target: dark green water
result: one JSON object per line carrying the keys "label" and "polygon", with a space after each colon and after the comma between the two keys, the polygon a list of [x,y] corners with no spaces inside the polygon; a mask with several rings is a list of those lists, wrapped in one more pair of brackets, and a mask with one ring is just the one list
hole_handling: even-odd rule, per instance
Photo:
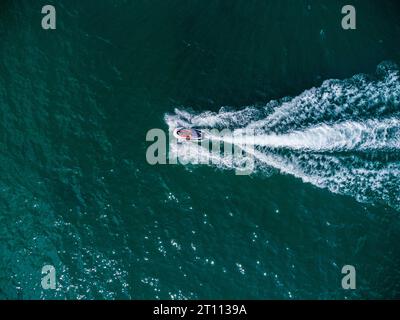
{"label": "dark green water", "polygon": [[[41,30],[41,8],[47,1],[3,0],[0,6],[0,297],[6,299],[115,299],[167,299],[190,298],[213,299],[287,299],[400,298],[400,224],[399,155],[400,83],[397,66],[389,63],[378,66],[382,61],[400,62],[400,8],[396,1],[351,1],[357,10],[357,30],[345,31],[341,28],[341,8],[347,1],[254,0],[186,1],[136,0],[52,1],[57,10],[57,31]],[[257,150],[270,160],[258,159],[256,172],[249,176],[236,176],[232,168],[207,165],[149,165],[146,161],[146,132],[153,128],[167,129],[170,124],[207,122],[211,126],[211,117],[220,126],[227,125],[236,128],[268,119],[259,129],[266,135],[284,134],[284,151],[269,146]],[[339,122],[334,132],[348,128],[360,131],[362,138],[380,122],[390,138],[381,146],[372,141],[365,150],[357,145],[335,149],[311,145],[314,136],[306,133],[308,126],[327,125],[324,130]],[[41,268],[48,263],[56,267],[58,284],[57,291],[44,291],[41,286]],[[346,291],[341,288],[342,265],[355,265],[357,272],[357,290]],[[296,150],[287,145],[300,135],[287,136],[292,130],[309,138]],[[246,117],[235,120],[242,110]],[[384,119],[391,119],[387,128]]]}

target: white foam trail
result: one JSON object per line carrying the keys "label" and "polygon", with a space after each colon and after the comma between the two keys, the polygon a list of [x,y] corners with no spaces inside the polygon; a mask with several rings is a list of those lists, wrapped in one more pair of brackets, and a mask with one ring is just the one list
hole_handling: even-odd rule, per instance
{"label": "white foam trail", "polygon": [[[289,174],[301,179],[303,182],[310,183],[321,188],[327,188],[332,192],[354,196],[358,200],[364,202],[373,201],[386,203],[396,208],[400,208],[400,186],[399,182],[400,172],[400,163],[389,163],[384,165],[374,162],[370,162],[367,164],[363,161],[349,165],[346,158],[341,156],[311,155],[292,154],[287,156],[276,154],[267,154],[249,149],[247,152],[252,153],[259,160],[263,163],[276,169],[285,174]],[[357,162],[354,158],[349,161]]]}
{"label": "white foam trail", "polygon": [[384,203],[400,210],[400,84],[399,69],[393,63],[382,63],[378,67],[376,76],[357,75],[347,80],[327,80],[320,87],[308,90],[296,97],[273,101],[262,107],[247,107],[239,111],[234,111],[223,108],[218,112],[207,111],[199,114],[186,110],[175,109],[175,113],[166,115],[165,120],[170,130],[179,126],[222,129],[227,128],[234,130],[234,137],[210,136],[213,141],[228,142],[241,147],[246,153],[242,159],[237,159],[192,143],[185,143],[171,147],[185,163],[202,163],[222,168],[239,169],[247,159],[252,158],[255,162],[256,171],[262,172],[274,170],[297,177],[303,181],[336,193],[350,195],[361,201]]}
{"label": "white foam trail", "polygon": [[388,150],[400,149],[400,119],[394,118],[379,120],[369,120],[362,122],[348,121],[331,125],[325,124],[309,128],[302,131],[298,130],[290,133],[280,135],[271,133],[252,137],[247,136],[221,139],[224,141],[240,144],[247,144],[251,143],[258,146],[263,146],[273,148],[287,148],[296,150],[326,152],[329,151],[356,151],[377,150],[381,149]]}

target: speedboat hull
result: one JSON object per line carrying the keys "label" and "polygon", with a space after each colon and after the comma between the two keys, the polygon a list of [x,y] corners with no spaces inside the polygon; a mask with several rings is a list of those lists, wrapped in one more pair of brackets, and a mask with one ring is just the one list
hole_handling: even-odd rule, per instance
{"label": "speedboat hull", "polygon": [[205,136],[204,132],[198,129],[188,128],[176,128],[173,132],[173,136],[179,141],[185,142],[188,141],[200,141],[204,140]]}

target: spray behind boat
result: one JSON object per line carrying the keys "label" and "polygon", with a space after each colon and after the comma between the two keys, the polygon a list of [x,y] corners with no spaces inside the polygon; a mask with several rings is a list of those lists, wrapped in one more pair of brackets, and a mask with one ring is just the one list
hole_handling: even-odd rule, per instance
{"label": "spray behind boat", "polygon": [[[338,80],[334,79],[326,80],[318,87],[311,88],[294,97],[285,97],[278,100],[272,100],[263,105],[248,106],[239,110],[222,107],[218,112],[210,111],[195,112],[189,109],[176,108],[173,113],[165,114],[165,122],[171,130],[179,127],[188,128],[199,128],[207,133],[207,141],[201,142],[201,146],[196,143],[180,143],[173,147],[179,158],[184,159],[187,163],[200,158],[199,162],[222,169],[236,169],[243,164],[240,157],[235,158],[222,152],[220,148],[213,148],[213,144],[224,142],[223,151],[227,150],[224,144],[230,144],[243,151],[243,158],[254,159],[254,171],[260,174],[269,176],[278,173],[295,176],[305,182],[332,192],[351,196],[361,202],[382,203],[400,209],[400,68],[392,62],[383,62],[377,68],[376,73],[371,75],[359,74],[347,79]],[[223,130],[228,128],[234,135],[213,134],[213,130]],[[201,147],[209,141],[212,149]]]}

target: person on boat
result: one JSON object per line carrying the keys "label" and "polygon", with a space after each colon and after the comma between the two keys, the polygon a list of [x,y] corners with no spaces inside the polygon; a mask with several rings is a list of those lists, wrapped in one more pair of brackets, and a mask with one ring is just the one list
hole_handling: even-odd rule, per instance
{"label": "person on boat", "polygon": [[185,138],[187,140],[191,140],[192,135],[192,131],[191,130],[183,129],[182,130],[178,130],[177,133],[177,134],[183,138]]}

